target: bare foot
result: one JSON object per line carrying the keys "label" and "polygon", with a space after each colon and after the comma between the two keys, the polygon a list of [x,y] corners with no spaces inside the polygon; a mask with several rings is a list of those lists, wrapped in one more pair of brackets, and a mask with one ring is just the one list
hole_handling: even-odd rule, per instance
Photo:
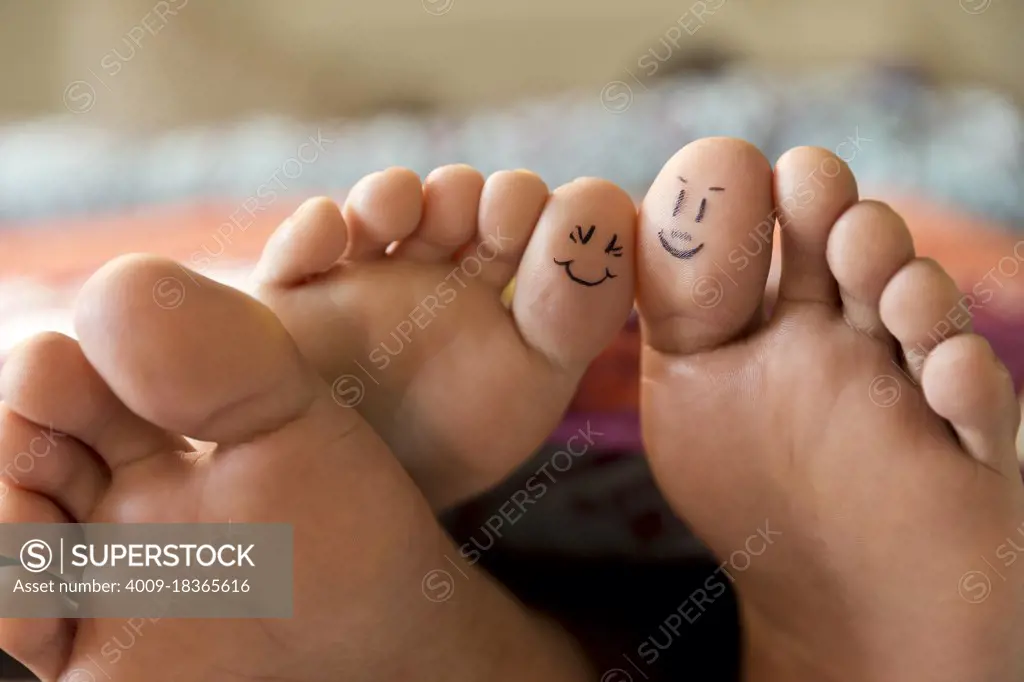
{"label": "bare foot", "polygon": [[[536,622],[481,572],[472,570],[447,603],[431,603],[421,591],[424,576],[456,553],[420,493],[381,440],[357,412],[336,405],[329,388],[304,361],[290,337],[270,310],[240,293],[196,275],[175,307],[153,303],[161,282],[186,278],[173,262],[129,256],[107,265],[84,286],[75,315],[81,344],[57,334],[38,336],[15,351],[2,369],[0,465],[8,475],[0,512],[2,523],[115,522],[279,522],[292,524],[294,536],[294,618],[275,620],[159,620],[112,662],[105,647],[128,632],[125,620],[0,619],[0,646],[45,680],[303,680],[446,680],[523,679],[538,667],[553,679],[576,679],[587,671],[560,634]],[[52,428],[64,433],[29,468],[18,454],[42,449],[37,437]],[[198,453],[179,433],[218,445]],[[15,580],[14,569],[5,569],[5,589]]]}
{"label": "bare foot", "polygon": [[[739,557],[726,571],[737,581],[746,632],[746,678],[752,680],[999,682],[1024,679],[1024,563],[1012,548],[1024,547],[1024,492],[1014,453],[1014,437],[1020,416],[1008,375],[983,338],[970,333],[971,297],[962,297],[947,274],[932,261],[916,258],[911,238],[901,218],[883,203],[859,201],[855,181],[846,165],[825,150],[798,147],[782,157],[774,173],[757,149],[736,139],[707,139],[690,144],[667,163],[642,204],[638,250],[638,294],[645,338],[642,373],[643,430],[655,475],[672,503],[720,558]],[[764,321],[761,309],[776,204],[784,257],[778,303],[770,320]]]}
{"label": "bare foot", "polygon": [[[274,310],[318,372],[336,391],[339,403],[355,407],[394,451],[433,506],[445,507],[492,486],[523,461],[557,425],[587,365],[612,339],[627,318],[633,304],[635,208],[629,196],[608,181],[580,179],[551,193],[538,177],[525,171],[499,172],[485,182],[478,172],[466,166],[447,166],[430,173],[424,184],[409,170],[392,169],[368,176],[356,185],[341,211],[328,199],[309,200],[269,241],[257,274],[257,295]],[[515,273],[518,281],[510,308],[502,302],[502,291]]]}

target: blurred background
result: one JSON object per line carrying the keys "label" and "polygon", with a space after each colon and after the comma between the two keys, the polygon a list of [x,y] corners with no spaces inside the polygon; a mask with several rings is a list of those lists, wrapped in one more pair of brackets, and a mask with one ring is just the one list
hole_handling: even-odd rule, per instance
{"label": "blurred background", "polygon": [[[1019,386],[1024,379],[1024,107],[1024,3],[1014,0],[393,0],[368,2],[201,0],[0,0],[0,357],[20,339],[47,328],[72,333],[69,311],[80,283],[101,264],[121,252],[150,251],[172,256],[216,279],[241,287],[268,234],[303,198],[318,192],[341,198],[360,175],[399,164],[425,174],[438,165],[469,162],[487,173],[506,168],[531,168],[553,187],[583,175],[607,177],[640,198],[666,159],[691,140],[708,135],[739,135],[757,144],[772,162],[791,145],[814,144],[832,149],[855,169],[865,196],[890,201],[905,214],[920,252],[947,266],[965,292],[991,291],[976,311],[977,325],[1011,367]],[[582,550],[623,551],[652,556],[675,544],[650,517],[661,505],[630,488],[628,517],[644,522],[609,531],[620,517],[598,519],[588,533],[579,531],[584,522],[551,525],[537,514],[508,539],[514,545],[561,549],[588,538]],[[635,377],[622,376],[622,367],[636,367],[636,330],[591,369],[575,408],[577,414],[635,415]],[[631,416],[616,447],[627,450],[638,445]],[[600,483],[614,496],[623,476]],[[564,485],[569,510],[574,488]]]}
{"label": "blurred background", "polygon": [[239,287],[269,232],[302,198],[317,192],[340,197],[362,174],[397,164],[425,173],[446,163],[469,162],[485,172],[524,167],[538,171],[552,187],[582,175],[606,176],[639,197],[665,160],[688,141],[711,134],[749,138],[773,161],[791,145],[814,144],[830,148],[850,163],[860,179],[863,195],[889,200],[905,212],[922,252],[942,260],[968,291],[987,277],[999,285],[980,317],[993,319],[993,338],[1020,378],[1024,362],[1011,356],[1020,332],[1023,247],[1014,252],[1015,231],[1024,225],[1024,42],[1024,4],[1011,0],[580,0],[390,0],[355,4],[312,0],[282,4],[261,0],[104,0],[100,2],[0,0],[0,354],[30,332],[48,328],[70,331],[66,309],[80,280],[113,255],[130,251],[158,251]]}

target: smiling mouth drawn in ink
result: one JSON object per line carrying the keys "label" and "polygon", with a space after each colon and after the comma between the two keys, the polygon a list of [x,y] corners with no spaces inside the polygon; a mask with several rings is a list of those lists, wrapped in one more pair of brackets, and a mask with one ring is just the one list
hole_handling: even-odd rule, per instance
{"label": "smiling mouth drawn in ink", "polygon": [[[604,274],[600,279],[593,281],[584,279],[573,273],[572,268],[575,259],[560,260],[555,258],[554,263],[564,268],[567,275],[570,280],[583,286],[591,287],[599,285],[603,282],[618,277],[608,267],[604,267]],[[585,234],[581,225],[577,225],[574,232],[570,233],[569,238],[573,243],[587,245],[595,234],[596,226],[592,225]],[[622,258],[623,247],[617,245],[617,234],[613,234],[612,238],[605,248],[604,253],[615,258]]]}
{"label": "smiling mouth drawn in ink", "polygon": [[[704,242],[693,248],[686,248],[679,243],[688,243],[693,241],[692,234],[672,228],[667,237],[664,230],[659,231],[658,236],[663,249],[674,257],[681,259],[691,259],[705,247]],[[685,210],[687,190],[684,186],[679,192],[675,201],[672,215],[675,219]],[[700,223],[705,219],[708,201],[707,197],[703,197],[694,218],[694,223]],[[707,188],[709,192],[722,192],[725,188],[716,186]],[[677,176],[684,185],[688,184],[685,178]]]}

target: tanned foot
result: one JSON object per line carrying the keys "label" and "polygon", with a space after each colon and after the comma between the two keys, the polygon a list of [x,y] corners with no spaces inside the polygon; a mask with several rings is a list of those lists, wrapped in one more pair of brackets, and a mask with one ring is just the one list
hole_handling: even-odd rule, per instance
{"label": "tanned foot", "polygon": [[[426,576],[458,554],[436,522],[431,508],[386,446],[358,412],[337,405],[329,385],[308,365],[273,313],[249,297],[158,258],[126,257],[107,265],[86,284],[76,310],[76,329],[82,344],[55,333],[34,338],[10,355],[0,376],[0,466],[5,474],[0,520],[4,523],[287,523],[294,531],[292,619],[201,620],[159,619],[112,663],[103,647],[128,632],[125,620],[3,619],[0,623],[0,646],[46,681],[218,681],[457,680],[586,679],[587,669],[561,633],[533,618],[481,572],[464,567],[467,577],[445,603],[431,602],[420,588]],[[14,581],[31,575],[7,567],[2,591],[10,596]],[[57,435],[29,468],[20,454],[43,451],[39,435]],[[179,433],[216,446],[196,449]],[[17,557],[17,548],[4,548],[3,554]]]}
{"label": "tanned foot", "polygon": [[[499,172],[485,180],[469,166],[448,166],[432,172],[423,183],[409,170],[393,169],[367,176],[354,187],[341,211],[328,199],[310,200],[270,239],[257,272],[257,295],[278,315],[319,374],[335,388],[339,402],[356,408],[392,449],[435,508],[446,507],[494,485],[529,456],[557,426],[587,366],[622,327],[633,305],[635,208],[629,196],[610,182],[582,178],[551,193],[538,177],[525,171]],[[514,274],[517,284],[509,307],[501,296]]]}
{"label": "tanned foot", "polygon": [[[822,149],[797,148],[782,156],[774,171],[756,148],[735,139],[705,139],[687,146],[667,163],[642,204],[638,248],[638,299],[645,339],[642,373],[643,433],[657,480],[671,502],[720,558],[743,555],[728,573],[736,581],[745,629],[745,678],[765,682],[1008,682],[1024,679],[1024,560],[1024,495],[1013,444],[1020,416],[1007,372],[969,323],[973,298],[961,296],[947,274],[934,261],[918,258],[902,219],[883,203],[859,200],[855,179],[842,161]],[[776,215],[782,240],[782,270],[777,305],[767,320],[762,305]]]}

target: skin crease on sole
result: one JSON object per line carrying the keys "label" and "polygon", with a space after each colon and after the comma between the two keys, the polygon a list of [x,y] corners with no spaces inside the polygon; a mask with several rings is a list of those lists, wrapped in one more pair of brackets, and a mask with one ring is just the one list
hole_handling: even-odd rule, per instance
{"label": "skin crease on sole", "polygon": [[[40,334],[12,352],[0,373],[0,464],[15,462],[42,433],[53,436],[53,444],[28,474],[4,477],[0,513],[1,523],[109,522],[288,523],[293,529],[293,617],[285,619],[158,619],[111,660],[104,647],[126,639],[126,619],[0,619],[0,646],[46,682],[207,680],[214,682],[377,680],[588,680],[593,674],[562,632],[524,609],[482,572],[465,564],[465,578],[443,604],[426,598],[424,579],[458,554],[430,507],[383,442],[356,411],[337,405],[330,387],[308,366],[272,311],[243,294],[159,258],[132,256],[111,261],[85,284],[76,306],[75,327],[81,343],[59,334]],[[172,279],[187,288],[174,305],[162,304],[160,283]],[[1,578],[9,596],[14,580],[32,576],[9,567]],[[198,451],[177,433],[218,445]],[[3,555],[17,556],[18,548],[3,548]]]}
{"label": "skin crease on sole", "polygon": [[[656,480],[670,502],[718,556],[739,591],[745,635],[745,679],[754,682],[809,680],[836,682],[1010,682],[1024,678],[1024,562],[1015,548],[1024,547],[1024,491],[1013,447],[1020,415],[1008,374],[982,338],[970,333],[969,306],[936,263],[915,258],[911,238],[901,218],[884,204],[859,200],[853,175],[841,160],[821,148],[796,148],[782,157],[773,171],[757,149],[739,140],[715,138],[690,143],[666,164],[642,204],[638,240],[638,300],[645,342],[642,357],[642,430]],[[778,302],[767,320],[761,306],[776,215],[782,240],[783,262]],[[663,238],[675,249],[703,244],[700,252],[684,259],[662,245]]]}
{"label": "skin crease on sole", "polygon": [[[613,184],[592,178],[579,179],[550,193],[539,177],[526,171],[501,171],[484,180],[477,171],[465,166],[446,166],[431,173],[422,185],[411,171],[394,168],[360,180],[340,211],[329,199],[311,199],[270,239],[257,272],[257,295],[279,316],[307,359],[336,391],[339,403],[354,407],[383,436],[435,509],[448,507],[494,485],[525,460],[558,424],[587,366],[611,341],[630,315],[634,297],[635,205],[628,195]],[[503,304],[501,294],[514,274],[517,282],[511,306]]]}

